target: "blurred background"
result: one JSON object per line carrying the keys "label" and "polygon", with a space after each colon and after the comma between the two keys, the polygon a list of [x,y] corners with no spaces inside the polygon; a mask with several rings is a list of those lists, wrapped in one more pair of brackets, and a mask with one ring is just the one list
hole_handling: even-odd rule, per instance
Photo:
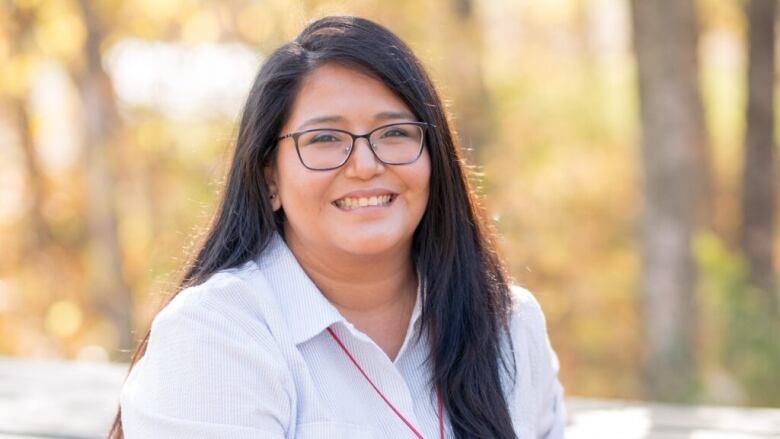
{"label": "blurred background", "polygon": [[516,282],[533,291],[542,303],[553,343],[561,362],[561,378],[569,395],[698,403],[780,407],[780,324],[778,320],[778,177],[776,153],[775,0],[354,0],[135,0],[0,0],[0,355],[24,358],[56,358],[84,361],[126,361],[164,299],[175,288],[183,266],[215,209],[243,101],[260,64],[275,48],[293,38],[310,19],[330,14],[352,14],[374,19],[405,38],[426,65],[448,105],[486,209],[499,234],[503,255]]}

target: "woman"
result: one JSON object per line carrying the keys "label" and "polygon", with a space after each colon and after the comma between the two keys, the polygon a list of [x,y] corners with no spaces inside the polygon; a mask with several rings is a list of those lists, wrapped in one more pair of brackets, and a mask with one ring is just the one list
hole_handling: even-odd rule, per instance
{"label": "woman", "polygon": [[141,438],[563,438],[562,389],[557,379],[557,361],[548,343],[543,314],[530,292],[511,287],[471,188],[440,99],[419,61],[399,38],[375,23],[355,17],[328,17],[313,22],[295,40],[274,52],[262,66],[246,103],[223,199],[206,239],[183,279],[181,290],[155,318],[122,391],[112,437]]}

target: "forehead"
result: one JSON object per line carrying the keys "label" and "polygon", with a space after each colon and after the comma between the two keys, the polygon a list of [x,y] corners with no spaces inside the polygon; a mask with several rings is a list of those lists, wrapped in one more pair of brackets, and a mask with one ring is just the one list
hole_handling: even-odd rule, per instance
{"label": "forehead", "polygon": [[332,116],[336,116],[348,124],[358,124],[371,119],[377,114],[392,112],[412,114],[410,110],[403,100],[379,80],[354,68],[331,63],[318,67],[305,77],[295,98],[286,127],[296,129],[310,119]]}

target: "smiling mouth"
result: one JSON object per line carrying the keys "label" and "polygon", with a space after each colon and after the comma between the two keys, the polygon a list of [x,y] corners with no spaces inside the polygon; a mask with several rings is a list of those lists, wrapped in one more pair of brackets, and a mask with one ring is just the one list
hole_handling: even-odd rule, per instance
{"label": "smiling mouth", "polygon": [[345,197],[334,201],[333,204],[340,209],[352,210],[364,207],[380,207],[388,205],[396,198],[396,195],[388,194],[384,195],[367,197]]}

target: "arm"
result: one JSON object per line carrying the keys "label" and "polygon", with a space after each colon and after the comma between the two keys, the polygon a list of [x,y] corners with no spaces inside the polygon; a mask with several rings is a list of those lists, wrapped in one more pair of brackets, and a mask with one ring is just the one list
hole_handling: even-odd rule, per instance
{"label": "arm", "polygon": [[[512,287],[515,304],[515,311],[513,317],[513,338],[514,348],[519,352],[526,352],[525,358],[517,358],[519,366],[525,363],[530,370],[526,370],[531,378],[528,391],[534,394],[535,408],[534,413],[535,437],[541,439],[560,439],[565,437],[566,412],[563,398],[564,390],[558,379],[559,361],[551,345],[547,331],[545,317],[539,304],[530,292],[521,288]],[[523,391],[517,386],[516,391]],[[519,399],[524,395],[517,395]]]}
{"label": "arm", "polygon": [[539,342],[544,346],[541,355],[542,359],[541,363],[543,368],[541,375],[542,380],[541,385],[543,390],[541,401],[541,410],[539,420],[539,425],[540,437],[546,439],[556,439],[565,437],[565,426],[566,412],[563,397],[563,388],[557,377],[559,370],[559,361],[549,341],[546,330],[545,329],[543,340]]}
{"label": "arm", "polygon": [[[291,377],[272,337],[261,320],[253,321],[222,309],[217,301],[210,300],[207,289],[216,287],[208,281],[202,285],[182,291],[154,320],[146,354],[133,370],[124,386],[120,398],[125,439],[165,438],[176,439],[193,439],[227,437],[238,439],[263,438],[284,438],[293,412],[293,386]],[[229,294],[251,294],[238,279],[215,286],[219,288],[235,288]]]}

